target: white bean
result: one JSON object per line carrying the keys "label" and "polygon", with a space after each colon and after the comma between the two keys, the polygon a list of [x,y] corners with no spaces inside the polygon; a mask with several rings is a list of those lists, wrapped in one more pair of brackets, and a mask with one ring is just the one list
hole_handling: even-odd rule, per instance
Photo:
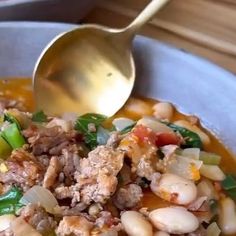
{"label": "white bean", "polygon": [[169,103],[165,102],[161,102],[156,104],[153,106],[154,113],[154,116],[159,119],[164,119],[171,120],[173,116],[174,111],[173,106]]}
{"label": "white bean", "polygon": [[166,173],[167,174],[163,174],[160,178],[154,178],[152,179],[150,187],[153,193],[165,200],[176,204],[182,205],[186,205],[190,203],[196,199],[197,195],[197,189],[193,181],[184,178],[174,174]]}
{"label": "white bean", "polygon": [[149,222],[149,221],[144,218],[143,215],[138,212],[134,211],[125,211],[121,216],[121,222],[124,227],[126,233],[130,236],[153,236],[152,226]]}
{"label": "white bean", "polygon": [[134,98],[130,98],[127,103],[126,103],[124,107],[124,111],[132,114],[136,116],[140,116],[151,115],[152,113],[152,109],[150,105],[146,102],[140,99]]}
{"label": "white bean", "polygon": [[207,200],[214,199],[218,200],[219,198],[218,194],[211,181],[206,179],[205,179],[201,181],[200,181],[197,186],[197,190],[199,198],[200,197],[205,196],[209,199]]}
{"label": "white bean", "polygon": [[220,201],[220,207],[219,220],[219,224],[221,229],[224,234],[235,234],[236,232],[236,212],[235,205],[234,201],[230,198],[226,197]]}
{"label": "white bean", "polygon": [[158,229],[162,231],[167,232],[171,234],[183,234],[192,232],[196,230],[199,226],[199,222],[196,216],[186,210],[185,208],[181,207],[168,207],[164,208],[160,208],[150,212],[149,217],[154,226]]}
{"label": "white bean", "polygon": [[208,135],[197,126],[195,125],[193,125],[189,122],[184,120],[180,120],[173,123],[179,126],[183,127],[190,130],[190,131],[194,132],[198,134],[201,140],[204,145],[209,145],[210,143],[210,139]]}
{"label": "white bean", "polygon": [[159,231],[155,232],[153,236],[170,236],[170,234],[163,231]]}
{"label": "white bean", "polygon": [[200,174],[203,176],[215,181],[221,181],[225,179],[225,175],[223,171],[218,167],[220,166],[214,165],[207,165],[203,164],[200,169]]}

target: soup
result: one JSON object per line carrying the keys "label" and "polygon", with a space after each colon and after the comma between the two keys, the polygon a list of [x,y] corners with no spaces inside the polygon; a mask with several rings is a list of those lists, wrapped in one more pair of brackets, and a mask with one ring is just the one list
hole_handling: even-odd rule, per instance
{"label": "soup", "polygon": [[171,105],[144,98],[131,98],[122,109],[111,119],[98,114],[88,114],[78,117],[66,113],[62,118],[47,117],[43,112],[27,113],[21,111],[34,112],[34,102],[31,87],[31,80],[27,79],[0,80],[0,103],[7,108],[1,117],[1,126],[0,147],[2,142],[0,173],[1,192],[0,201],[0,230],[4,234],[17,235],[20,230],[26,235],[57,235],[151,235],[219,235],[221,231],[226,235],[236,235],[236,218],[234,198],[236,193],[236,179],[232,174],[236,169],[234,156],[210,133],[201,127],[197,118],[179,113]]}

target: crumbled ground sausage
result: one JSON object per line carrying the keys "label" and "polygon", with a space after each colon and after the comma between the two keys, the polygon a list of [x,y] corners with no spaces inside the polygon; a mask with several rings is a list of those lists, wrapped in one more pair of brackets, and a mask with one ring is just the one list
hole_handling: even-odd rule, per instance
{"label": "crumbled ground sausage", "polygon": [[61,169],[61,165],[59,160],[58,157],[54,156],[50,159],[48,170],[47,168],[47,170],[44,176],[43,185],[43,187],[48,188],[49,188],[54,185],[54,184],[59,173]]}
{"label": "crumbled ground sausage", "polygon": [[36,204],[29,204],[23,208],[20,213],[20,217],[21,216],[33,227],[39,232],[42,234],[45,234],[50,232],[56,227],[56,223],[53,219],[53,218],[49,216],[45,210],[43,208]]}
{"label": "crumbled ground sausage", "polygon": [[59,155],[61,154],[63,149],[70,145],[75,143],[76,131],[66,132],[59,126],[54,126],[49,128],[43,127],[39,127],[32,125],[29,128],[23,131],[23,134],[26,138],[32,149],[33,154],[37,156],[44,154],[55,155]]}
{"label": "crumbled ground sausage", "polygon": [[25,108],[22,102],[18,100],[19,101],[15,100],[9,99],[1,97],[0,98],[0,114],[3,113],[4,110],[7,109],[12,108],[16,108],[22,111],[25,111]]}
{"label": "crumbled ground sausage", "polygon": [[136,184],[129,184],[129,185],[122,187],[117,191],[113,199],[115,206],[121,210],[133,208],[137,206],[143,196],[142,190],[140,186]]}
{"label": "crumbled ground sausage", "polygon": [[92,227],[92,224],[85,218],[81,216],[67,216],[63,217],[63,220],[61,220],[57,229],[56,232],[58,236],[68,236],[72,235],[81,236],[90,236],[90,231]]}
{"label": "crumbled ground sausage", "polygon": [[27,152],[23,149],[17,149],[12,152],[12,153],[10,157],[6,160],[4,164],[5,164],[8,170],[4,173],[0,173],[0,182],[1,182],[5,184],[15,184],[20,186],[25,190],[42,181],[43,177],[43,167],[36,159],[33,155]]}
{"label": "crumbled ground sausage", "polygon": [[75,174],[75,178],[77,182],[76,187],[80,189],[81,197],[82,202],[88,204],[92,201],[100,203],[104,203],[115,191],[118,182],[116,177],[123,165],[123,159],[124,155],[122,151],[116,150],[110,147],[104,146],[98,146],[97,148],[89,153],[88,158],[84,158],[80,160],[80,169]]}

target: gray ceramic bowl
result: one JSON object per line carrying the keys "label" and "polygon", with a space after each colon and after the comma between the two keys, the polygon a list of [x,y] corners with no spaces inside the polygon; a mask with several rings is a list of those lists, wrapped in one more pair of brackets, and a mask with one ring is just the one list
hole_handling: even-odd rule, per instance
{"label": "gray ceramic bowl", "polygon": [[84,17],[88,12],[95,4],[96,0],[71,0],[67,1],[63,0],[0,0],[0,21],[7,20],[30,20],[51,21],[76,22]]}
{"label": "gray ceramic bowl", "polygon": [[[236,153],[236,77],[230,73],[207,61],[154,40],[143,37],[137,37],[134,43],[134,52],[136,63],[138,76],[135,86],[134,93],[144,96],[172,102],[181,111],[185,113],[196,115],[200,118],[203,125],[212,131],[228,146]],[[0,77],[23,76],[31,76],[35,61],[46,44],[56,35],[71,28],[76,27],[75,25],[62,24],[32,23],[10,23],[0,23]]]}

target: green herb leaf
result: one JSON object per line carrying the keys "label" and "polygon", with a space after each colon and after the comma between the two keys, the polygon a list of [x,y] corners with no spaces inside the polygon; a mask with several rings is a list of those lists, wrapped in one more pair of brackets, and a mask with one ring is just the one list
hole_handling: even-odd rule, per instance
{"label": "green herb leaf", "polygon": [[34,113],[33,112],[32,121],[42,123],[47,121],[47,117],[43,111],[39,111]]}
{"label": "green herb leaf", "polygon": [[98,131],[94,132],[89,131],[89,129],[88,125],[90,124],[94,124],[97,131],[98,127],[108,118],[106,116],[99,114],[92,113],[88,113],[79,117],[78,118],[75,125],[75,129],[77,130],[84,135],[84,140],[88,147],[89,147],[92,149],[96,147],[98,145],[97,140],[97,132]]}
{"label": "green herb leaf", "polygon": [[185,141],[185,144],[181,146],[184,148],[199,148],[201,149],[203,145],[202,146],[202,142],[198,134],[195,133],[183,127],[178,126],[174,124],[169,123],[165,123],[166,125],[170,127],[173,131],[178,132],[181,134]]}
{"label": "green herb leaf", "polygon": [[221,183],[223,188],[226,192],[232,199],[236,200],[236,180],[235,176],[231,175],[227,175],[225,179],[221,182],[223,183]]}

